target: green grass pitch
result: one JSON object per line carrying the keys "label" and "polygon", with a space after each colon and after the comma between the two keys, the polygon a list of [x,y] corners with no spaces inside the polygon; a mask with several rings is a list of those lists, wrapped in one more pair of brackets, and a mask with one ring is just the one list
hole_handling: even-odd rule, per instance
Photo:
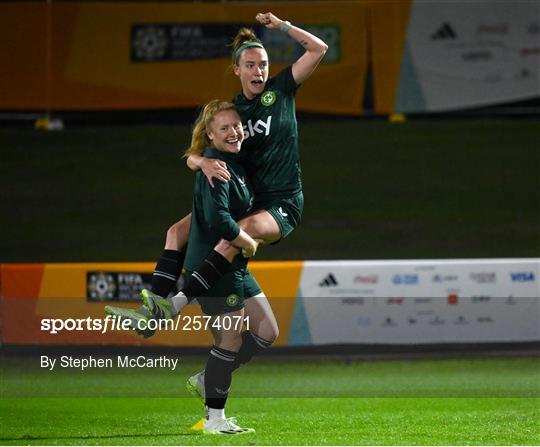
{"label": "green grass pitch", "polygon": [[3,357],[2,362],[2,386],[0,444],[6,445],[382,445],[536,445],[540,443],[539,377],[540,365],[538,358],[483,358],[384,360],[302,359],[265,357],[236,372],[226,414],[237,417],[240,424],[257,429],[257,434],[232,437],[205,436],[189,428],[202,416],[202,405],[187,396],[183,386],[185,379],[203,365],[204,358],[181,358],[181,366],[174,372],[163,369],[90,369],[83,372],[66,369],[49,372],[39,368],[39,358]]}

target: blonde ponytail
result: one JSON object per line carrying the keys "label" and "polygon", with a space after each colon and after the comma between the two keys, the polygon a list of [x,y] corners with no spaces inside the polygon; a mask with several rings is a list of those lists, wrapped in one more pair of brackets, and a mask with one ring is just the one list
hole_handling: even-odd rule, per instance
{"label": "blonde ponytail", "polygon": [[185,149],[184,156],[188,157],[191,155],[202,155],[205,148],[210,147],[212,143],[207,134],[207,130],[217,113],[228,110],[233,110],[237,112],[235,105],[229,102],[216,99],[214,99],[204,106],[195,123],[193,128],[190,148]]}

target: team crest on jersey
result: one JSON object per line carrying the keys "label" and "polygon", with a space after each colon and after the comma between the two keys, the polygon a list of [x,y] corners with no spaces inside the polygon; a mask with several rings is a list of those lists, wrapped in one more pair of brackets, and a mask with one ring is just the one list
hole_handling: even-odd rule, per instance
{"label": "team crest on jersey", "polygon": [[230,294],[232,295],[227,296],[226,301],[227,305],[231,307],[238,305],[239,299],[238,295],[234,294]]}
{"label": "team crest on jersey", "polygon": [[274,91],[266,91],[262,94],[261,99],[261,103],[265,106],[271,106],[276,100],[276,95]]}

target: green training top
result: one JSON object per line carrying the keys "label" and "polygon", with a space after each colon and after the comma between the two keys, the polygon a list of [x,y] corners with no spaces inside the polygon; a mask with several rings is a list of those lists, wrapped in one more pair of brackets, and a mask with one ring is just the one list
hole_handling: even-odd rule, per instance
{"label": "green training top", "polygon": [[[188,245],[184,266],[188,270],[193,271],[200,266],[219,240],[224,239],[231,241],[239,235],[240,231],[237,221],[244,217],[250,212],[253,201],[253,194],[244,169],[239,161],[239,155],[219,151],[213,148],[207,148],[202,155],[208,158],[220,159],[226,162],[231,178],[229,182],[214,181],[213,189],[201,169],[196,172],[193,196],[192,214]],[[247,267],[247,260],[238,255],[232,265],[231,270]]]}
{"label": "green training top", "polygon": [[288,66],[274,77],[268,79],[264,92],[260,95],[250,100],[240,93],[233,100],[239,111],[244,127],[245,138],[242,144],[242,158],[252,184],[257,202],[275,198],[289,197],[302,190],[298,142],[298,136],[294,97],[298,87],[292,75],[292,67]]}

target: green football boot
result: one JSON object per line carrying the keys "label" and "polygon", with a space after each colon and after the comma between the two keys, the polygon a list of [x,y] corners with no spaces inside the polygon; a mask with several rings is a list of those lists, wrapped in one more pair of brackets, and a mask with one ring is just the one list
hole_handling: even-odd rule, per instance
{"label": "green football boot", "polygon": [[141,293],[142,300],[145,307],[150,313],[152,318],[159,320],[174,320],[176,315],[171,302],[167,299],[165,299],[147,289],[143,289]]}
{"label": "green football boot", "polygon": [[104,310],[107,315],[115,316],[122,321],[126,320],[130,321],[130,328],[134,330],[138,334],[146,338],[148,338],[154,335],[156,331],[147,328],[148,322],[152,317],[152,315],[144,305],[137,309],[130,309],[112,306],[106,306]]}

